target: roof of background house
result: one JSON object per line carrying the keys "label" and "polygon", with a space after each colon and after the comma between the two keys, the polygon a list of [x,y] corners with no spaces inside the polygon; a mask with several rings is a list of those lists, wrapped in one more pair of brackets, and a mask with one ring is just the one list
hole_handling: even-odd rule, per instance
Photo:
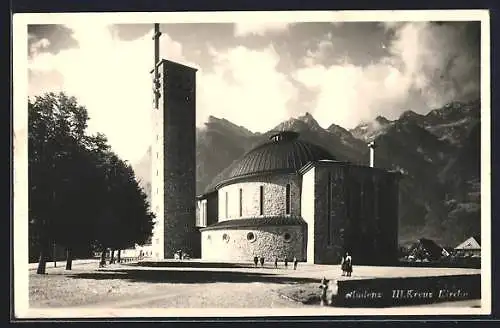
{"label": "roof of background house", "polygon": [[476,236],[471,236],[473,237],[470,237],[466,240],[454,248],[457,250],[468,250],[481,249],[480,240],[481,239]]}

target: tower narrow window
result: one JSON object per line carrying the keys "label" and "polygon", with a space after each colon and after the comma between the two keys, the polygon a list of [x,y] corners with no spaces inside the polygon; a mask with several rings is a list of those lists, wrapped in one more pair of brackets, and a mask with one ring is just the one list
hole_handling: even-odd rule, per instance
{"label": "tower narrow window", "polygon": [[287,215],[289,215],[291,211],[291,188],[290,184],[288,184],[286,185],[285,210]]}
{"label": "tower narrow window", "polygon": [[259,195],[260,207],[260,215],[264,215],[264,186],[260,186],[259,190],[260,196]]}
{"label": "tower narrow window", "polygon": [[228,193],[226,190],[225,195],[225,216],[227,219],[228,215]]}
{"label": "tower narrow window", "polygon": [[242,211],[243,207],[242,206],[242,188],[240,188],[239,191],[239,215],[241,218],[243,214]]}
{"label": "tower narrow window", "polygon": [[331,172],[328,173],[327,190],[327,221],[328,225],[327,240],[328,245],[332,245],[332,217],[331,212],[332,206],[331,202],[332,194],[332,185],[331,187],[332,181]]}

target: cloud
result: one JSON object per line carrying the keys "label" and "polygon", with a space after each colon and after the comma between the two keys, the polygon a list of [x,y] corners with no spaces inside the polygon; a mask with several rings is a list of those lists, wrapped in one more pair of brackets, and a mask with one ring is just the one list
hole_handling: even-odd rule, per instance
{"label": "cloud", "polygon": [[260,50],[253,50],[240,46],[222,52],[217,52],[213,47],[211,51],[214,58],[214,66],[211,73],[203,73],[198,76],[199,86],[198,93],[199,104],[197,113],[199,121],[204,122],[209,115],[225,118],[238,124],[242,124],[247,128],[254,131],[263,131],[279,123],[287,117],[287,103],[297,99],[297,89],[291,82],[286,75],[277,71],[277,67],[280,57],[272,45]]}
{"label": "cloud", "polygon": [[384,115],[390,118],[398,117],[404,110],[409,109],[424,113],[430,109],[441,106],[451,101],[465,100],[479,96],[478,67],[478,59],[474,52],[468,51],[467,41],[463,39],[463,26],[438,25],[427,23],[407,23],[403,24],[391,24],[385,27],[393,30],[394,36],[390,43],[386,45],[387,55],[368,65],[354,65],[349,62],[348,58],[343,62],[328,66],[323,65],[319,59],[322,52],[307,56],[307,66],[294,71],[293,77],[304,85],[317,91],[316,103],[313,112],[319,123],[325,126],[335,123],[348,128],[355,126],[360,122],[373,119],[378,115]]}
{"label": "cloud", "polygon": [[306,66],[313,66],[317,62],[322,62],[334,53],[335,48],[334,48],[332,40],[333,38],[330,31],[326,36],[326,37],[319,41],[315,49],[307,49],[305,57],[303,61]]}
{"label": "cloud", "polygon": [[[37,95],[51,91],[63,91],[70,95],[77,97],[78,101],[88,109],[90,118],[89,129],[91,133],[100,132],[105,134],[113,148],[121,157],[134,163],[143,155],[152,140],[150,114],[152,104],[151,81],[150,72],[153,60],[153,43],[151,39],[152,31],[139,39],[126,41],[120,40],[116,34],[116,30],[106,25],[74,23],[67,26],[73,31],[72,37],[78,41],[78,48],[64,49],[54,54],[43,51],[43,47],[34,48],[33,54],[29,59],[29,95]],[[172,60],[198,68],[197,79],[197,125],[201,127],[210,115],[223,117],[256,131],[262,131],[272,127],[287,118],[287,104],[297,98],[297,91],[286,75],[276,70],[280,58],[273,46],[257,50],[252,50],[242,46],[227,49],[223,51],[210,47],[208,51],[214,63],[210,70],[200,67],[196,63],[191,62],[182,45],[163,33],[161,40],[161,54]]]}
{"label": "cloud", "polygon": [[[32,42],[31,43],[29,47],[29,55],[31,56],[45,50],[46,49],[50,46],[50,42],[48,39],[44,38]],[[32,40],[34,37],[30,35],[28,37],[29,40]]]}
{"label": "cloud", "polygon": [[[133,162],[142,156],[151,141],[150,112],[152,104],[150,71],[153,65],[153,47],[151,39],[151,33],[138,40],[121,42],[107,25],[91,24],[81,24],[77,22],[68,26],[73,32],[73,38],[79,42],[78,48],[62,50],[56,54],[45,52],[35,52],[28,62],[30,73],[30,96],[51,91],[63,91],[70,95],[77,97],[78,101],[88,109],[90,118],[89,123],[89,131],[93,133],[98,132],[104,133],[115,151],[124,158]],[[169,57],[184,63],[191,64],[183,56],[181,45],[164,34],[161,41],[162,53],[168,51]]]}
{"label": "cloud", "polygon": [[[384,40],[384,55],[368,64],[357,64],[342,52],[348,43],[341,50],[329,34],[306,52],[305,58],[297,58],[298,66],[292,65],[289,72],[277,68],[283,63],[286,52],[280,52],[272,45],[257,49],[251,49],[242,45],[226,48],[215,47],[204,41],[196,50],[206,54],[203,67],[192,59],[200,57],[164,32],[161,38],[161,54],[172,60],[198,68],[197,79],[197,125],[201,127],[210,115],[224,118],[254,131],[266,131],[289,117],[290,113],[310,111],[324,128],[334,123],[348,128],[381,115],[394,119],[407,109],[423,113],[448,102],[478,96],[479,62],[474,46],[469,45],[473,36],[461,25],[414,23],[403,23],[386,27],[391,38]],[[90,117],[89,128],[91,132],[102,132],[107,136],[114,150],[125,159],[135,162],[143,155],[152,140],[150,114],[152,99],[150,72],[153,60],[152,30],[141,38],[126,41],[119,38],[115,29],[103,24],[74,21],[67,26],[73,31],[71,37],[78,41],[78,47],[49,52],[47,48],[54,40],[31,40],[29,63],[29,95],[36,95],[50,91],[63,91],[78,98],[79,102],[88,108]],[[264,26],[256,23],[253,28],[240,28],[239,33],[260,33],[287,28],[280,24]]]}
{"label": "cloud", "polygon": [[421,93],[429,107],[436,107],[463,97],[467,98],[479,92],[479,56],[470,47],[464,33],[467,25],[419,23],[412,23],[403,26],[396,30],[395,38],[391,45],[390,52],[403,66],[406,74],[412,78],[413,82],[412,86]]}
{"label": "cloud", "polygon": [[288,28],[291,23],[285,22],[260,22],[243,22],[234,24],[234,32],[235,36],[240,36],[255,35],[262,36],[268,33],[285,32]]}

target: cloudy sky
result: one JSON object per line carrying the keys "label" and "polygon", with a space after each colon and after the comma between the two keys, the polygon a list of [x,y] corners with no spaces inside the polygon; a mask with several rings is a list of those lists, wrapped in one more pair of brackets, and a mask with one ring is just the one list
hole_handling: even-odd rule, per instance
{"label": "cloudy sky", "polygon": [[[310,112],[324,128],[334,123],[349,129],[380,114],[392,120],[408,109],[423,113],[452,101],[465,101],[479,98],[480,48],[480,24],[460,22],[434,23],[415,22],[387,23],[359,22],[327,23],[308,23],[233,23],[161,24],[161,56],[198,68],[197,81],[197,124],[202,127],[209,115],[227,119],[256,132],[265,132],[284,120]],[[35,96],[50,91],[63,91],[76,97],[90,111],[89,131],[105,133],[115,151],[125,159],[135,163],[144,154],[150,142],[151,78],[149,74],[153,61],[152,24],[132,25],[107,25],[100,22],[68,20],[66,25],[28,25],[29,96]]]}

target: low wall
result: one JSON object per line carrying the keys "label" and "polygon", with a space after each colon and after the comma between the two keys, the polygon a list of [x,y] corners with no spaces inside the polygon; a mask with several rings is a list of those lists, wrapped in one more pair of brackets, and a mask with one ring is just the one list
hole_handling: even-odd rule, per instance
{"label": "low wall", "polygon": [[458,275],[426,277],[388,278],[364,279],[342,280],[337,281],[338,291],[334,301],[334,306],[354,307],[382,307],[425,304],[476,299],[481,299],[481,278],[480,274],[472,274],[470,275]]}
{"label": "low wall", "polygon": [[461,259],[463,258],[457,258],[457,259],[446,261],[421,262],[399,261],[398,265],[406,267],[430,267],[453,268],[470,268],[481,269],[481,258],[466,259],[468,258]]}

